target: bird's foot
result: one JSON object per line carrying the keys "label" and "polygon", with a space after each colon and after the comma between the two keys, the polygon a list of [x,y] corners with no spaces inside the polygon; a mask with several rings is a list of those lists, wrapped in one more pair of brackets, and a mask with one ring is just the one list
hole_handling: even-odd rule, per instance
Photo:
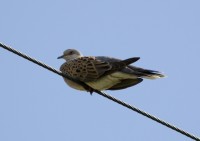
{"label": "bird's foot", "polygon": [[84,88],[86,89],[85,90],[90,93],[91,96],[92,94],[95,90],[92,88],[88,86]]}
{"label": "bird's foot", "polygon": [[87,91],[90,93],[91,96],[94,91],[94,89],[90,87]]}

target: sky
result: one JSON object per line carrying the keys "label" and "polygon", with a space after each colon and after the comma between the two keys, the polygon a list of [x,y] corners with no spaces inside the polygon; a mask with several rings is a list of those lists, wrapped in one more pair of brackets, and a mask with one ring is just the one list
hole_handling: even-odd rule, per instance
{"label": "sky", "polygon": [[[165,1],[155,0],[103,0],[99,1],[89,0],[59,0],[55,1],[51,0],[1,0],[0,17],[0,42],[10,46],[55,68],[58,69],[65,60],[57,60],[58,56],[62,55],[63,51],[67,49],[72,48],[79,50],[86,56],[110,56],[122,59],[133,57],[141,57],[141,59],[133,64],[136,66],[160,71],[167,75],[166,78],[155,80],[145,80],[136,86],[124,90],[116,91],[105,91],[109,94],[174,125],[190,133],[200,137],[200,113],[199,109],[200,105],[199,101],[200,97],[199,89],[200,71],[200,66],[199,62],[200,58],[200,7],[199,9],[200,1],[196,0],[169,0]],[[67,86],[61,77],[1,48],[0,49],[0,60],[1,64],[0,75],[0,141],[56,141],[54,140],[64,141],[91,140],[100,141],[104,140],[127,141],[137,140],[142,141],[150,140],[155,141],[160,140],[164,141],[175,140],[190,141],[191,139],[130,110],[103,97],[97,94],[90,95],[89,93],[75,90]]]}

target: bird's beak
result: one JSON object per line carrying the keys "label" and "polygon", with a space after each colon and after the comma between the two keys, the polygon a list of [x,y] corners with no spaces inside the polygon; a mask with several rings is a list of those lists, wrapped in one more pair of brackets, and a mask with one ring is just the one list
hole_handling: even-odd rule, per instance
{"label": "bird's beak", "polygon": [[62,56],[60,56],[56,59],[61,59],[65,56],[63,54]]}

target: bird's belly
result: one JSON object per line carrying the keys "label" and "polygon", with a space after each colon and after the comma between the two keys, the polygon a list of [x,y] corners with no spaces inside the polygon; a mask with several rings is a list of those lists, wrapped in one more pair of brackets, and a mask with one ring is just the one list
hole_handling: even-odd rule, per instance
{"label": "bird's belly", "polygon": [[91,87],[97,90],[104,90],[108,89],[117,84],[121,82],[121,80],[126,79],[136,78],[136,77],[129,74],[127,74],[120,72],[116,72],[109,75],[105,75],[107,76],[102,77],[99,79],[95,81],[88,82],[85,84],[87,84]]}
{"label": "bird's belly", "polygon": [[93,88],[97,90],[101,90],[99,91],[104,90],[105,90],[109,88],[118,83],[119,83],[119,80],[116,79],[111,77],[112,76],[105,76],[107,77],[102,77],[102,78],[95,81],[86,82],[86,84]]}
{"label": "bird's belly", "polygon": [[[137,77],[135,76],[121,72],[116,72],[109,75],[105,75],[107,76],[102,77],[95,81],[86,82],[86,84],[90,86],[92,88],[96,90],[104,90],[108,89],[117,84],[121,82],[121,80],[126,79],[133,79]],[[84,87],[83,87],[80,85],[70,80],[64,78],[65,82],[71,87],[75,89],[85,91]]]}

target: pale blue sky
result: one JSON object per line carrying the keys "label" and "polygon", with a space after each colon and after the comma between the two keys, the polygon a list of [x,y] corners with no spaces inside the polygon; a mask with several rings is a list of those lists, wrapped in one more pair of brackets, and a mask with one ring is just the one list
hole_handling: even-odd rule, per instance
{"label": "pale blue sky", "polygon": [[[111,56],[123,59],[140,55],[141,59],[134,65],[141,67],[157,70],[164,72],[168,77],[164,79],[154,80],[146,80],[134,87],[121,91],[106,91],[110,94],[160,118],[177,126],[195,135],[200,136],[200,118],[199,103],[200,95],[199,91],[200,67],[199,63],[200,57],[200,0],[169,0],[165,1],[155,0],[142,0],[138,1],[134,0],[75,0],[71,1],[67,0],[20,0],[16,1],[12,0],[1,0],[0,17],[0,41],[17,49],[58,69],[64,61],[55,59],[66,49],[71,48],[76,48],[86,55],[100,55]],[[96,94],[91,96],[87,93],[74,90],[70,88],[66,85],[61,77],[0,48],[0,57],[1,63],[0,78],[0,141],[66,141],[91,140],[100,141],[104,140],[127,141],[144,141],[148,140],[153,141],[190,141],[190,139],[161,125],[123,107]]]}

